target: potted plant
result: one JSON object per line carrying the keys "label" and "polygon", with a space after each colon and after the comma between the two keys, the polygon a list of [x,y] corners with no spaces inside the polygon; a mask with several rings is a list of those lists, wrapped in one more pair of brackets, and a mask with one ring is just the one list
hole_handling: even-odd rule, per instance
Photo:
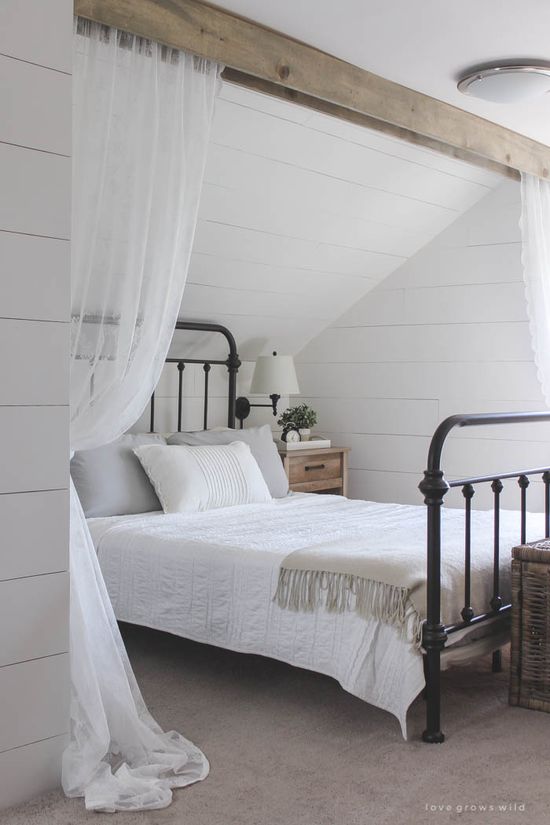
{"label": "potted plant", "polygon": [[276,423],[283,428],[283,434],[285,434],[290,430],[297,430],[302,441],[309,441],[311,434],[311,429],[317,422],[317,415],[315,411],[306,404],[301,404],[286,409]]}

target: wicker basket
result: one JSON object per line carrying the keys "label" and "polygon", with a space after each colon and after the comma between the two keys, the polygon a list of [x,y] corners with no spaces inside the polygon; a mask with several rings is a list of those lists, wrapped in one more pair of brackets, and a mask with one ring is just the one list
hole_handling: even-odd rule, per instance
{"label": "wicker basket", "polygon": [[550,712],[550,540],[544,540],[515,547],[512,552],[512,638],[511,655],[510,704],[543,711]]}

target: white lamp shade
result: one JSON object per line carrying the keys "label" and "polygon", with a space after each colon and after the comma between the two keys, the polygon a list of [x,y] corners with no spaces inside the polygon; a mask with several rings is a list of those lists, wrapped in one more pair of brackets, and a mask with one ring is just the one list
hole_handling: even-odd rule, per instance
{"label": "white lamp shade", "polygon": [[250,390],[250,394],[276,394],[280,396],[300,393],[293,357],[281,355],[270,355],[268,356],[259,356],[256,361]]}

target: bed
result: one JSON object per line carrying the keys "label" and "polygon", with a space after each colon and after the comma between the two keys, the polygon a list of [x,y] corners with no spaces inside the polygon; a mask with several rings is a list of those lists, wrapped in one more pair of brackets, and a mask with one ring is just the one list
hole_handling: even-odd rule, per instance
{"label": "bed", "polygon": [[[528,535],[538,539],[549,534],[550,471],[546,468],[447,482],[439,464],[445,439],[453,427],[550,419],[548,412],[481,416],[456,416],[443,422],[434,435],[421,488],[427,507],[355,501],[331,495],[293,494],[264,503],[236,506],[196,513],[145,512],[87,519],[117,619],[241,652],[264,655],[331,676],[348,692],[397,716],[405,738],[407,708],[426,687],[427,726],[422,738],[428,742],[443,742],[440,721],[440,671],[451,663],[492,651],[495,670],[499,664],[499,650],[509,637],[510,548]],[[234,407],[239,360],[231,332],[217,325],[179,322],[179,328],[220,332],[230,344],[226,363],[229,376],[228,426],[235,427]],[[328,561],[342,548],[367,571],[361,580],[348,575],[354,569],[333,572],[350,586],[334,600],[331,595]],[[212,360],[171,358],[179,370],[178,427],[181,431],[182,373],[187,362],[204,364],[204,430],[208,424],[208,376]],[[537,474],[543,477],[546,507],[544,515],[526,511],[529,476]],[[500,509],[501,478],[518,478],[521,510],[507,511]],[[492,484],[494,511],[473,511],[470,504],[476,484]],[[442,507],[445,494],[452,485],[462,488],[465,511]],[[358,580],[368,584],[368,610],[359,610]],[[312,555],[321,560],[319,574],[310,571]],[[151,432],[155,429],[154,397],[151,403]],[[406,575],[406,589],[392,587]],[[293,593],[286,586],[291,579],[299,584]],[[322,585],[315,591],[311,584],[313,575]],[[400,596],[388,605],[388,594]],[[382,559],[385,573],[376,572]]]}

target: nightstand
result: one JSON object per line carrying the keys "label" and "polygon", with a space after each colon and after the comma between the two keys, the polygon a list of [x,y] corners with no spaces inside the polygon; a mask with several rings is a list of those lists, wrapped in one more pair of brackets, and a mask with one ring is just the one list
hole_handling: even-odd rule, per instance
{"label": "nightstand", "polygon": [[330,448],[312,448],[286,452],[280,451],[282,462],[289,481],[290,490],[296,492],[329,493],[347,496],[348,466],[348,455],[350,448],[346,447],[332,447]]}

